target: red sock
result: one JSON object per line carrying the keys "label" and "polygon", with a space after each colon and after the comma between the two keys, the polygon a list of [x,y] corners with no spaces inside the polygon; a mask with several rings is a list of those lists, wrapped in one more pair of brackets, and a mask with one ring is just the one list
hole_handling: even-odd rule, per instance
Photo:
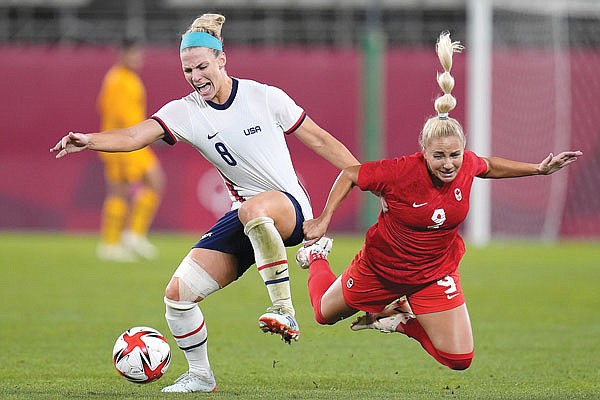
{"label": "red sock", "polygon": [[474,352],[467,353],[463,354],[458,354],[446,353],[437,349],[438,355],[439,353],[440,358],[444,360],[443,364],[454,370],[463,370],[467,369],[470,365],[474,356]]}
{"label": "red sock", "polygon": [[308,288],[311,304],[313,308],[316,321],[320,324],[332,324],[324,318],[321,312],[321,301],[322,297],[327,290],[335,281],[336,277],[331,270],[328,261],[323,258],[316,258],[310,264],[309,269]]}
{"label": "red sock", "polygon": [[459,354],[446,353],[436,349],[425,331],[416,318],[412,318],[400,327],[406,335],[417,340],[426,351],[435,359],[440,363],[454,370],[462,370],[467,369],[470,365],[474,355],[473,351],[469,353]]}

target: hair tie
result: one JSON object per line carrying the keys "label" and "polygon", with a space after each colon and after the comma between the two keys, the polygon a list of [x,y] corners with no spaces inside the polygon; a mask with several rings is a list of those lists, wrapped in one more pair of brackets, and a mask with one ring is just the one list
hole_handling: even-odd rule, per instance
{"label": "hair tie", "polygon": [[222,51],[222,45],[221,41],[212,35],[208,33],[204,32],[189,32],[183,35],[182,36],[180,47],[180,51],[182,51],[186,48],[191,47],[205,47],[217,50]]}
{"label": "hair tie", "polygon": [[438,118],[441,120],[448,120],[448,115],[450,114],[446,113],[438,113]]}

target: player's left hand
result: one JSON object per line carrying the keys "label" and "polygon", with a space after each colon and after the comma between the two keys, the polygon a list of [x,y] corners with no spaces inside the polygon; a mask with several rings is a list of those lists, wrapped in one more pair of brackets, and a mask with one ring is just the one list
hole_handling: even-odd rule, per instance
{"label": "player's left hand", "polygon": [[555,156],[551,153],[539,164],[538,169],[540,175],[547,175],[551,174],[572,163],[576,161],[578,157],[584,154],[580,151],[569,151],[563,152]]}
{"label": "player's left hand", "polygon": [[325,221],[322,215],[321,217],[305,221],[303,224],[303,230],[306,241],[304,243],[304,247],[308,247],[318,241],[326,232],[328,227],[329,221]]}

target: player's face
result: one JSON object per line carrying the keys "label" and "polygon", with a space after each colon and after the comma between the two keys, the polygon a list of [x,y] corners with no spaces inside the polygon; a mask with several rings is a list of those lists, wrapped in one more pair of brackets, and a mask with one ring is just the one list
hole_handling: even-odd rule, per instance
{"label": "player's face", "polygon": [[463,161],[464,145],[458,136],[453,136],[432,139],[426,145],[423,153],[426,160],[428,169],[433,179],[434,183],[438,183],[443,184],[451,182],[456,178],[458,172],[462,165]]}
{"label": "player's face", "polygon": [[229,98],[231,87],[229,83],[229,79],[224,69],[226,62],[225,53],[221,52],[216,57],[213,50],[205,47],[193,47],[184,50],[180,54],[183,72],[185,78],[204,100],[211,101],[222,104]]}

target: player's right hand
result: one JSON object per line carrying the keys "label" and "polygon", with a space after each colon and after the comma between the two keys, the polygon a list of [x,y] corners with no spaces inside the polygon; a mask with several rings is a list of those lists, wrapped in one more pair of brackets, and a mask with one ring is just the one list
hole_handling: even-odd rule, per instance
{"label": "player's right hand", "polygon": [[63,157],[68,154],[78,152],[84,150],[88,147],[90,140],[88,135],[80,133],[69,132],[68,134],[63,137],[59,141],[54,147],[50,149],[50,152],[57,152],[56,157],[57,159]]}

